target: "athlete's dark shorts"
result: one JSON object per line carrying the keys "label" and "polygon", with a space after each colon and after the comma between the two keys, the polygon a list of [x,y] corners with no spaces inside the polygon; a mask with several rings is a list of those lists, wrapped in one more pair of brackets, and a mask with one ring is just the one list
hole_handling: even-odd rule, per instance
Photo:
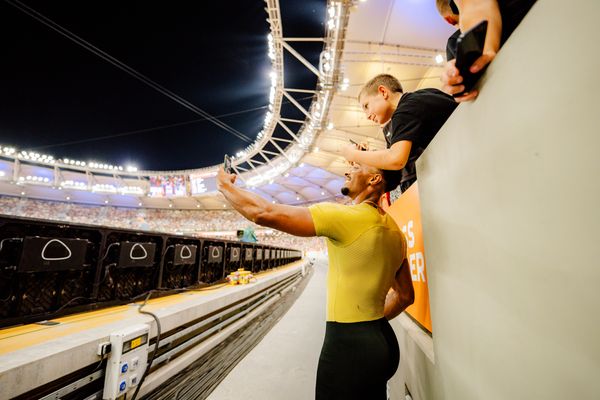
{"label": "athlete's dark shorts", "polygon": [[327,322],[324,344],[320,356],[317,374],[316,395],[316,400],[331,400],[336,399],[353,400],[386,400],[386,383],[394,374],[398,367],[400,355],[398,343],[394,332],[386,318],[373,321],[350,323]]}

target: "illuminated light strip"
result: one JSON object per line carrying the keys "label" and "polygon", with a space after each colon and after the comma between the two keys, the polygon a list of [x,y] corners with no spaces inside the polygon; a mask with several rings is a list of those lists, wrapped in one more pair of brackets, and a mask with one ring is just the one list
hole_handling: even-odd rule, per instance
{"label": "illuminated light strip", "polygon": [[4,146],[0,146],[0,153],[4,153],[6,155],[11,155],[15,153],[16,151],[16,149],[12,147]]}
{"label": "illuminated light strip", "polygon": [[96,184],[92,186],[92,191],[95,192],[102,192],[115,193],[117,192],[117,188],[113,185],[109,184]]}
{"label": "illuminated light strip", "polygon": [[37,184],[50,184],[51,182],[50,178],[39,176],[35,176],[30,175],[26,176],[20,176],[18,179],[18,183]]}
{"label": "illuminated light strip", "polygon": [[88,190],[88,184],[84,182],[78,181],[69,180],[61,182],[60,186],[64,188],[80,190]]}
{"label": "illuminated light strip", "polygon": [[145,192],[143,188],[136,186],[126,186],[118,188],[119,193],[123,194],[123,195],[127,194],[136,195],[143,195]]}

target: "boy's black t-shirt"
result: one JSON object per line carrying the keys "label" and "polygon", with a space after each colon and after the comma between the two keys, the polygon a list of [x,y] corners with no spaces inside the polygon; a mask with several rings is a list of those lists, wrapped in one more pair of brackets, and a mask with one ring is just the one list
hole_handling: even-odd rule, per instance
{"label": "boy's black t-shirt", "polygon": [[403,94],[397,107],[390,121],[383,129],[388,148],[397,141],[408,140],[412,142],[411,149],[408,160],[402,172],[401,182],[414,181],[416,175],[415,162],[425,149],[458,105],[452,97],[437,89],[423,89]]}

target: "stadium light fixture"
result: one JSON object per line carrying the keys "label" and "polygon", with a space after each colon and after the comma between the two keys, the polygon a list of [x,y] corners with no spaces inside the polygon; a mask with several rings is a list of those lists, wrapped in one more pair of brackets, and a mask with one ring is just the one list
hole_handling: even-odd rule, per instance
{"label": "stadium light fixture", "polygon": [[341,91],[346,91],[349,87],[349,79],[347,78],[343,78],[342,82],[339,87]]}
{"label": "stadium light fixture", "polygon": [[61,181],[59,189],[62,189],[62,187],[79,190],[87,190],[88,188],[88,184],[80,181],[67,180],[62,182]]}
{"label": "stadium light fixture", "polygon": [[96,184],[92,186],[92,192],[101,192],[116,193],[117,189],[114,185],[110,184]]}
{"label": "stadium light fixture", "polygon": [[38,176],[32,175],[28,175],[26,176],[22,176],[18,178],[18,183],[22,184],[25,183],[30,184],[34,184],[49,185],[51,180],[47,177]]}
{"label": "stadium light fixture", "polygon": [[144,193],[144,189],[138,186],[123,186],[118,188],[119,193],[123,195],[143,195]]}
{"label": "stadium light fixture", "polygon": [[331,5],[328,9],[328,14],[330,18],[334,18],[336,13],[336,10],[334,5]]}
{"label": "stadium light fixture", "polygon": [[13,147],[5,146],[0,146],[0,153],[4,153],[6,155],[11,155],[15,153],[16,151]]}

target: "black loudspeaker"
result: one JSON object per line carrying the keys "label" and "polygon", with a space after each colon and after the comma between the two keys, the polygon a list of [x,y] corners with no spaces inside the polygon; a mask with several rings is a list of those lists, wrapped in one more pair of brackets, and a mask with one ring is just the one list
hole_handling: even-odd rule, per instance
{"label": "black loudspeaker", "polygon": [[189,265],[195,263],[196,256],[197,246],[195,245],[175,244],[175,252],[173,264],[176,265]]}
{"label": "black loudspeaker", "polygon": [[222,246],[209,246],[208,249],[208,263],[214,263],[221,262],[223,258],[222,250]]}
{"label": "black loudspeaker", "polygon": [[252,254],[253,252],[251,248],[246,248],[245,251],[245,255],[244,260],[247,261],[252,261]]}
{"label": "black loudspeaker", "polygon": [[240,248],[238,247],[232,247],[230,253],[230,262],[236,262],[240,260]]}
{"label": "black loudspeaker", "polygon": [[76,270],[85,268],[84,264],[88,245],[88,240],[78,239],[35,237],[25,237],[21,256],[18,268],[19,272],[57,271],[64,270]]}
{"label": "black loudspeaker", "polygon": [[257,249],[256,252],[256,260],[262,260],[262,249]]}
{"label": "black loudspeaker", "polygon": [[118,266],[121,267],[150,267],[154,265],[154,258],[156,247],[156,243],[146,242],[147,243],[131,242],[126,241],[124,242],[120,242],[120,250]]}

